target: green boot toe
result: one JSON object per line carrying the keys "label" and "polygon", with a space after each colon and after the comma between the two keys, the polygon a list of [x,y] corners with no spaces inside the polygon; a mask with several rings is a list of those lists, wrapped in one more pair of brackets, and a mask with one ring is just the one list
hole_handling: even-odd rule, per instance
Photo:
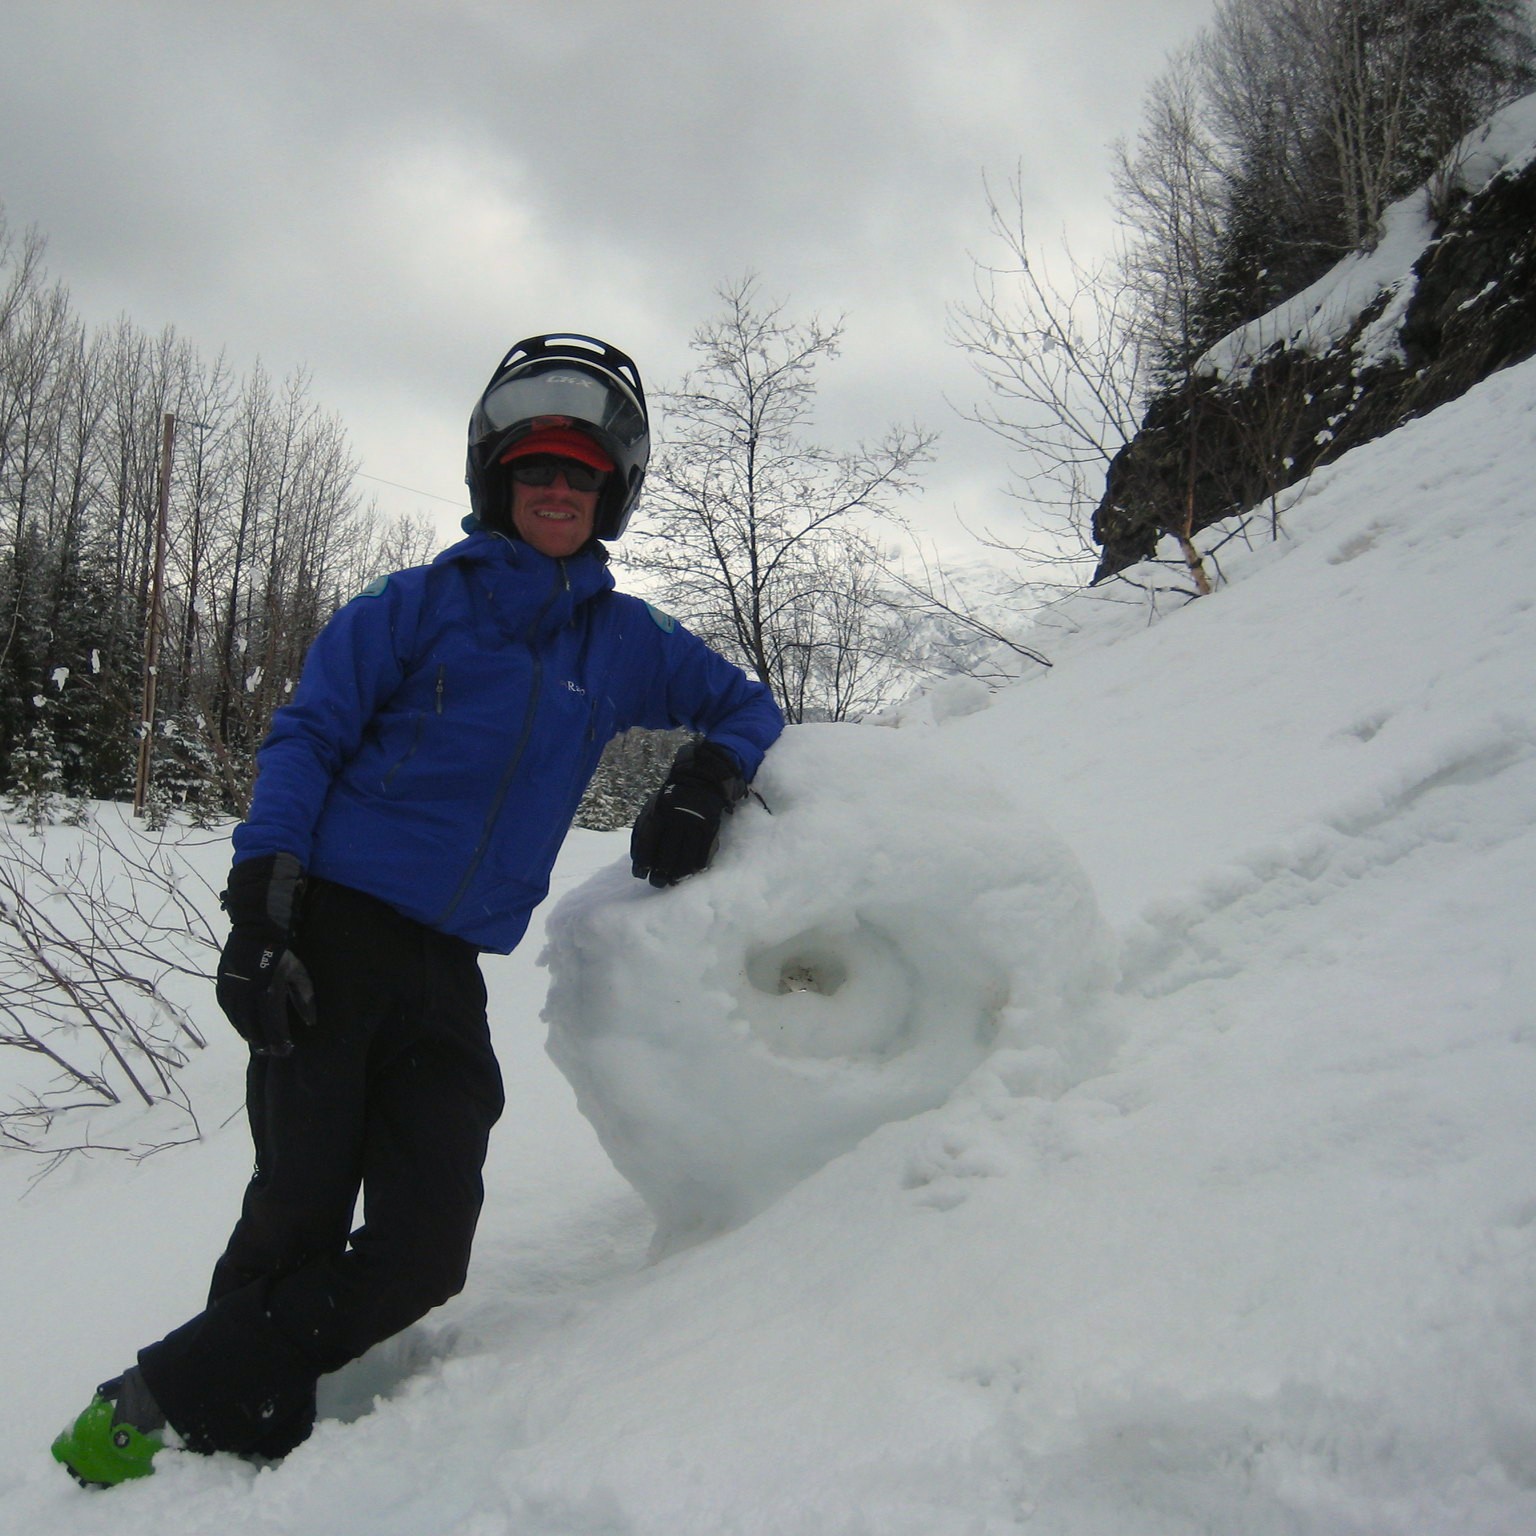
{"label": "green boot toe", "polygon": [[53,1441],[52,1454],[82,1485],[108,1487],[152,1474],[154,1456],[165,1448],[159,1434],[145,1434],[128,1423],[113,1424],[114,1401],[98,1394],[72,1425]]}

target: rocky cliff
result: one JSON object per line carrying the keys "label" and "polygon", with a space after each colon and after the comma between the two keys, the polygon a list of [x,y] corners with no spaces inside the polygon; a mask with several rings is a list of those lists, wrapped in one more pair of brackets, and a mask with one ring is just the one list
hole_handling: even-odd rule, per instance
{"label": "rocky cliff", "polygon": [[1226,338],[1202,358],[1188,386],[1154,400],[1138,434],[1114,459],[1092,524],[1102,554],[1095,581],[1154,554],[1162,536],[1198,529],[1261,503],[1343,452],[1453,398],[1493,371],[1536,353],[1536,95],[1503,110],[1464,142],[1437,180],[1389,210],[1374,247],[1354,254],[1302,294]]}

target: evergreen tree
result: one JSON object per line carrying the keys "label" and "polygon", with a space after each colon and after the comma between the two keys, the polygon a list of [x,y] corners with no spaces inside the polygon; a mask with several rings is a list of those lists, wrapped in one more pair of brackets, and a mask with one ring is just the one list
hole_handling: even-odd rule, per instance
{"label": "evergreen tree", "polygon": [[685,730],[657,731],[634,729],[611,740],[574,818],[574,825],[592,830],[607,831],[631,825],[652,792],[661,784],[677,751],[691,737]]}
{"label": "evergreen tree", "polygon": [[222,773],[208,738],[205,719],[190,710],[162,723],[157,733],[150,796],[152,825],[164,826],[172,813],[182,813],[192,825],[206,829],[228,814]]}
{"label": "evergreen tree", "polygon": [[11,754],[5,801],[7,811],[35,834],[59,821],[67,808],[63,769],[46,712],[46,700],[40,696],[36,702],[36,712],[23,740]]}

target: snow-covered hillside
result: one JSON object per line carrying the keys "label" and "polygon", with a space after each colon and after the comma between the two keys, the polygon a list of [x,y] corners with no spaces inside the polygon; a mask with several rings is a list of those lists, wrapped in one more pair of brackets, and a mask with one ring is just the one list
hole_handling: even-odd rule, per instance
{"label": "snow-covered hillside", "polygon": [[[786,748],[777,794],[816,811],[815,829],[744,810],[717,871],[673,893],[652,893],[601,873],[625,849],[622,834],[575,834],[559,869],[556,971],[605,930],[624,942],[594,1000],[557,999],[562,1055],[600,1115],[613,1097],[565,1046],[614,1032],[629,988],[632,1042],[654,1081],[612,1143],[624,1158],[657,1127],[677,1135],[638,1175],[654,1204],[680,1192],[694,1156],[724,1147],[750,1077],[709,1072],[686,1093],[667,1075],[669,1010],[647,991],[649,956],[702,956],[701,929],[752,966],[806,958],[842,980],[809,1008],[768,985],[744,1016],[704,959],[667,975],[680,1009],[721,998],[720,1037],[766,1051],[779,1006],[794,1007],[792,1067],[835,1091],[953,1034],[948,1005],[991,997],[997,1028],[964,1035],[980,1060],[935,1052],[957,1085],[932,1106],[815,1156],[715,1217],[739,1224],[650,1262],[651,1210],[614,1170],[544,1048],[539,936],[488,970],[510,1101],[493,1149],[487,1212],[468,1290],[436,1315],[328,1383],[318,1433],[278,1468],[173,1456],[145,1483],[89,1495],[47,1460],[48,1437],[135,1348],[196,1309],[246,1171],[237,1043],[223,1031],[194,1070],[206,1140],[140,1162],[78,1159],[33,1189],[24,1158],[0,1159],[7,1256],[0,1283],[0,1510],[19,1536],[976,1536],[1280,1536],[1527,1536],[1536,1526],[1536,966],[1535,598],[1536,364],[1523,365],[1322,472],[1284,512],[1284,536],[1223,562],[1232,584],[1151,624],[1138,609],[1084,599],[1052,669],[985,700],[962,688],[895,728],[845,727],[856,747]],[[1045,955],[1063,904],[976,906],[952,860],[992,825],[985,861],[1027,856],[1034,871],[1089,900],[1113,947],[1113,971],[1078,976],[1074,956],[1038,962],[1077,981],[1032,1015],[1027,981],[976,914],[1012,914],[1020,956]],[[904,854],[879,866],[879,942],[859,922],[882,829]],[[876,1028],[904,976],[925,995],[894,1033]],[[1048,1017],[1060,1071],[1042,1076],[1035,1020]],[[816,1051],[817,1022],[874,1048]],[[799,956],[777,948],[797,907]]]}

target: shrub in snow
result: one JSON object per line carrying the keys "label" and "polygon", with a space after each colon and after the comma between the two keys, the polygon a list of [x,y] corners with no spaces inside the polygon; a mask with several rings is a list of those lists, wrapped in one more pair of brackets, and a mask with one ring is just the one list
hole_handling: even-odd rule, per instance
{"label": "shrub in snow", "polygon": [[767,806],[748,800],[728,822],[720,853],[710,871],[666,892],[635,882],[624,863],[603,871],[557,905],[547,924],[549,1050],[615,1164],[654,1209],[662,1252],[740,1222],[882,1124],[938,1105],[996,1048],[1018,1053],[1031,1090],[1054,1094],[1099,1066],[1109,1043],[1091,1001],[1114,978],[1113,945],[1085,877],[1066,848],[1009,804],[996,766],[956,758],[940,731],[817,725],[792,728],[770,754],[756,785]]}
{"label": "shrub in snow", "polygon": [[[132,1150],[137,1154],[197,1132],[197,1120],[178,1074],[205,1040],[188,1012],[168,995],[167,983],[186,978],[204,991],[218,946],[199,901],[209,894],[174,846],[144,835],[113,807],[75,833],[57,832],[46,838],[24,839],[0,825],[0,1048],[5,1051],[6,1095],[0,1106],[0,1148],[23,1148],[56,1161],[77,1150]],[[125,1114],[109,1121],[96,1118],[121,1106]]]}

